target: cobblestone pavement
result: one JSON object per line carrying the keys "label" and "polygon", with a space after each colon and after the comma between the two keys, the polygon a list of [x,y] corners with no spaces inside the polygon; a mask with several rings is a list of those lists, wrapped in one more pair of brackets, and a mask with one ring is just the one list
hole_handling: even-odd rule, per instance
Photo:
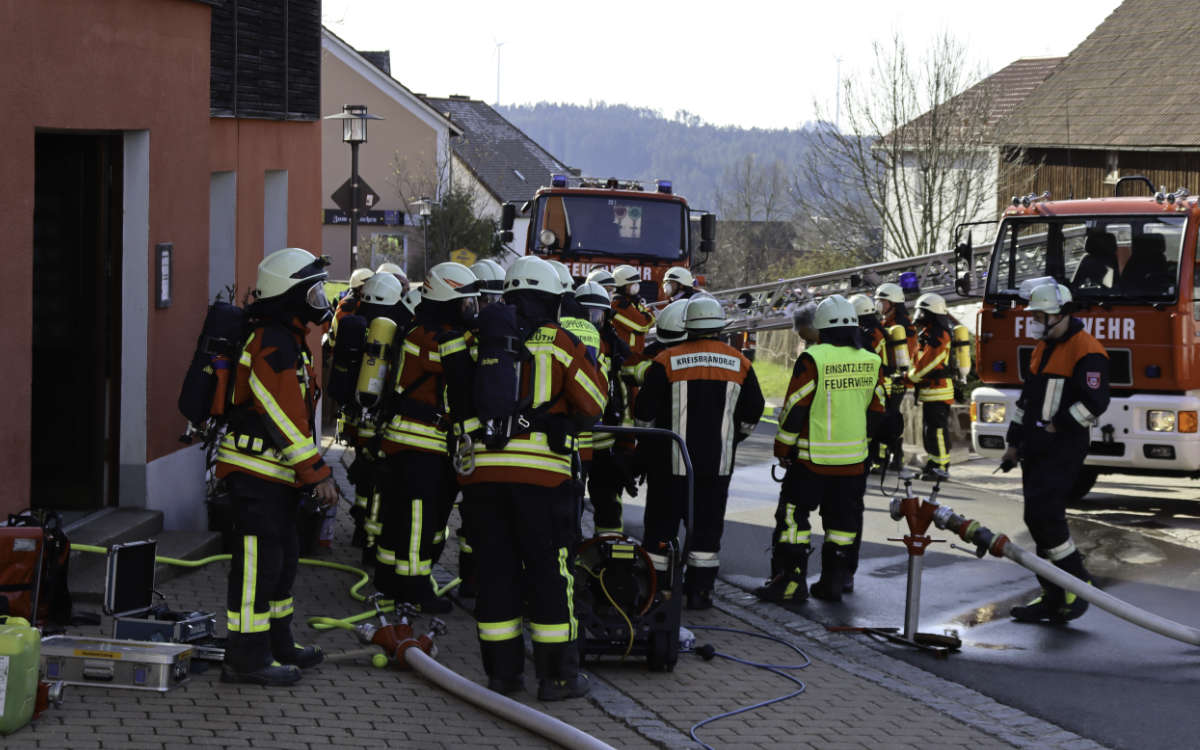
{"label": "cobblestone pavement", "polygon": [[[426,683],[415,673],[380,669],[357,663],[322,664],[292,688],[276,689],[221,684],[216,667],[195,676],[186,684],[164,694],[96,687],[68,687],[64,704],[0,743],[5,748],[174,748],[188,745],[332,750],[336,748],[435,748],[550,747],[547,742]],[[684,614],[685,625],[734,628],[779,636],[803,649],[813,659],[810,667],[792,673],[807,685],[803,694],[768,707],[716,721],[697,730],[700,738],[715,748],[991,748],[995,747],[1094,748],[1096,744],[894,659],[856,637],[827,633],[813,622],[771,606],[749,603],[741,590],[720,583],[715,610]],[[641,660],[588,662],[594,688],[588,699],[544,704],[527,692],[518,699],[618,748],[693,748],[688,728],[707,717],[793,692],[795,685],[774,673],[719,658],[707,662],[694,654],[682,654],[674,673],[649,673]],[[298,624],[311,615],[345,616],[365,608],[347,595],[354,576],[325,568],[302,567],[295,591]],[[219,562],[169,581],[161,587],[171,606],[223,612],[227,563]],[[450,631],[439,639],[438,661],[475,682],[485,682],[469,609],[460,606],[444,618]],[[794,664],[801,659],[793,650],[760,638],[696,629],[698,644],[711,644],[719,652],[759,662]],[[301,641],[319,643],[329,654],[358,646],[346,631],[315,632],[301,625],[296,630]],[[349,546],[351,521],[340,515],[333,551],[321,557],[357,566],[359,553]],[[338,447],[327,456],[349,496]],[[456,554],[443,555],[441,578],[453,573]],[[534,686],[532,665],[527,671],[528,685]]]}

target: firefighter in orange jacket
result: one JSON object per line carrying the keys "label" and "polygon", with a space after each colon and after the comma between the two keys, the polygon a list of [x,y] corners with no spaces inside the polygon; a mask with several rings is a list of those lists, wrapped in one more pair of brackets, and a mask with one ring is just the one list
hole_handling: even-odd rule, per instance
{"label": "firefighter in orange jacket", "polygon": [[857,316],[851,302],[835,294],[818,304],[813,323],[819,334],[819,344],[807,347],[795,363],[775,441],[775,455],[787,470],[781,488],[772,548],[772,579],[754,592],[758,598],[791,608],[804,602],[810,591],[806,583],[807,560],[811,550],[809,513],[819,508],[825,532],[820,579],[810,587],[813,597],[838,602],[853,586],[852,575],[857,563],[857,539],[861,537],[869,438],[883,428],[884,396],[879,357],[860,347]]}
{"label": "firefighter in orange jacket", "polygon": [[296,645],[291,630],[294,608],[291,590],[298,564],[297,510],[310,492],[322,507],[337,506],[338,491],[314,441],[313,422],[317,389],[311,356],[305,341],[310,326],[327,322],[331,312],[324,290],[326,260],[296,247],[273,252],[259,264],[254,302],[247,311],[253,326],[238,363],[227,431],[218,448],[216,473],[231,493],[237,543],[231,558],[227,597],[228,637],[221,677],[223,681],[283,686],[300,680],[300,669],[316,665],[324,658],[319,648]]}
{"label": "firefighter in orange jacket", "polygon": [[[589,360],[584,344],[558,324],[560,282],[554,267],[533,255],[517,259],[506,273],[504,301],[516,308],[515,317],[522,330],[531,331],[523,345],[531,356],[520,360],[516,417],[503,423],[527,426],[497,431],[489,424],[488,438],[474,443],[473,470],[460,478],[472,529],[479,529],[472,540],[479,567],[479,591],[475,611],[482,657],[490,688],[505,694],[523,689],[523,610],[530,619],[539,700],[559,700],[585,695],[589,688],[587,677],[579,672],[578,627],[572,601],[575,522],[572,458],[575,432],[591,426],[602,413],[606,399],[603,381]],[[487,336],[481,326],[480,367],[485,367]]]}
{"label": "firefighter in orange jacket", "polygon": [[922,408],[924,448],[928,456],[922,477],[926,480],[934,480],[936,471],[949,473],[951,443],[948,432],[950,408],[955,401],[950,360],[952,339],[950,319],[944,298],[935,293],[925,293],[916,302],[919,350],[906,375],[907,381],[915,386],[917,399]]}
{"label": "firefighter in orange jacket", "polygon": [[384,428],[382,450],[387,456],[382,489],[382,532],[376,543],[375,587],[397,603],[409,603],[425,613],[446,613],[452,608],[449,600],[437,596],[431,570],[446,541],[446,526],[458,489],[449,455],[448,436],[468,433],[477,427],[471,409],[471,391],[474,371],[469,330],[477,316],[478,280],[468,268],[455,262],[443,262],[430,269],[421,288],[422,298],[413,327],[401,344],[400,361],[385,416],[390,416]]}
{"label": "firefighter in orange jacket", "polygon": [[[1070,535],[1064,507],[1086,458],[1091,442],[1091,429],[1109,406],[1109,361],[1106,349],[1070,316],[1071,295],[1067,287],[1051,281],[1033,288],[1026,311],[1032,313],[1029,335],[1038,340],[1030,360],[1030,366],[1007,433],[1008,447],[1001,466],[1006,472],[1020,460],[1024,498],[1024,520],[1036,544],[1037,554],[1084,582],[1090,581],[1083,560]],[[1011,616],[1019,621],[1060,623],[1081,616],[1088,607],[1087,601],[1039,576],[1042,594],[1027,605],[1012,608]]]}
{"label": "firefighter in orange jacket", "polygon": [[614,328],[636,357],[641,354],[645,346],[645,338],[654,321],[653,315],[638,296],[640,289],[640,272],[630,265],[620,265],[613,269],[612,275],[615,283],[615,291],[612,302]]}
{"label": "firefighter in orange jacket", "polygon": [[[637,425],[672,429],[684,438],[694,469],[692,535],[683,587],[688,609],[706,609],[712,607],[712,593],[719,566],[719,554],[726,504],[737,444],[750,435],[763,414],[764,398],[749,360],[737,350],[715,339],[727,324],[721,304],[713,297],[697,296],[688,301],[683,320],[689,340],[659,352],[648,371],[636,404]],[[671,445],[672,490],[667,502],[646,505],[645,548],[651,552],[656,569],[666,569],[666,559],[654,552],[673,539],[680,520],[686,516],[686,470],[677,446]]]}

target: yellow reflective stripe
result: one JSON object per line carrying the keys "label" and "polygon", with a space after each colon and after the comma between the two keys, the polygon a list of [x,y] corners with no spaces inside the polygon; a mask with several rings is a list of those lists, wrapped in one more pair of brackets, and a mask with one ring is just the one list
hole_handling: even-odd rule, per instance
{"label": "yellow reflective stripe", "polygon": [[513,639],[520,637],[521,633],[522,618],[516,618],[511,620],[494,622],[477,622],[479,640],[493,642]]}
{"label": "yellow reflective stripe", "polygon": [[847,546],[852,545],[857,535],[855,532],[840,531],[831,529],[826,529],[826,539],[835,545],[840,546]]}
{"label": "yellow reflective stripe", "polygon": [[467,343],[465,337],[461,337],[445,342],[439,344],[438,354],[443,358],[467,350]]}
{"label": "yellow reflective stripe", "polygon": [[776,435],[775,440],[785,445],[791,446],[796,444],[799,434],[798,432],[788,432],[780,428]]}
{"label": "yellow reflective stripe", "polygon": [[285,617],[294,613],[294,598],[290,597],[280,601],[274,601],[270,602],[270,617],[277,619]]}
{"label": "yellow reflective stripe", "polygon": [[444,439],[446,435],[445,431],[437,427],[413,420],[400,417],[395,417],[389,424],[387,429],[391,431],[402,432],[408,432],[435,438]]}
{"label": "yellow reflective stripe", "polygon": [[932,457],[934,462],[941,466],[948,466],[950,459],[946,446],[945,439],[945,431],[940,428],[935,429],[938,454]]}
{"label": "yellow reflective stripe", "polygon": [[396,564],[396,556],[394,551],[383,547],[380,545],[376,545],[376,560],[381,563],[387,565]]}
{"label": "yellow reflective stripe", "polygon": [[435,440],[412,435],[407,433],[389,433],[387,435],[388,440],[398,445],[416,448],[421,448],[440,453],[446,451],[446,444],[445,440]]}
{"label": "yellow reflective stripe", "polygon": [[571,640],[572,627],[570,622],[563,623],[543,624],[531,622],[532,636],[532,640],[536,643],[565,643]]}
{"label": "yellow reflective stripe", "polygon": [[532,406],[539,406],[548,402],[552,395],[552,365],[553,355],[547,352],[535,352],[534,357],[534,379],[532,395]]}
{"label": "yellow reflective stripe", "polygon": [[420,576],[429,575],[432,570],[432,560],[418,560],[415,565],[405,560],[396,560],[396,574],[404,576]]}
{"label": "yellow reflective stripe", "polygon": [[[802,399],[811,394],[815,389],[816,385],[816,381],[809,381],[792,393],[786,400],[784,405],[783,414],[785,415],[790,412],[793,407]],[[780,417],[782,421],[786,417]]]}
{"label": "yellow reflective stripe", "polygon": [[948,363],[949,357],[949,351],[947,350],[934,357],[934,359],[924,368],[918,370],[915,365],[910,368],[909,377],[913,382],[917,382],[929,372],[937,368],[938,365]]}
{"label": "yellow reflective stripe", "polygon": [[404,353],[411,354],[418,357],[421,353],[420,349],[416,344],[406,338],[401,346]]}
{"label": "yellow reflective stripe", "polygon": [[258,556],[258,538],[254,535],[245,535],[243,539],[243,555],[242,594],[239,611],[240,632],[254,633],[269,630],[269,612],[257,613],[255,608]]}
{"label": "yellow reflective stripe", "polygon": [[456,434],[460,435],[472,432],[482,428],[482,424],[477,417],[470,417],[465,421],[456,426]]}
{"label": "yellow reflective stripe", "polygon": [[595,385],[584,370],[580,369],[576,371],[575,378],[576,382],[587,392],[601,409],[605,408],[607,401],[606,395],[601,392]]}
{"label": "yellow reflective stripe", "polygon": [[570,461],[554,461],[521,454],[488,453],[488,454],[476,454],[476,468],[497,467],[526,468],[551,472],[571,476]]}
{"label": "yellow reflective stripe", "polygon": [[[408,549],[408,570],[400,574],[412,574],[407,571],[419,571],[421,567],[420,551],[423,522],[423,501],[419,498],[414,498],[411,502],[411,525]],[[398,560],[397,571],[399,573],[402,562]]]}
{"label": "yellow reflective stripe", "polygon": [[457,538],[460,551],[464,553],[469,554],[473,553],[473,549],[469,544],[467,539],[460,535]]}
{"label": "yellow reflective stripe", "polygon": [[227,450],[222,446],[218,451],[217,458],[219,462],[223,462],[266,476],[276,478],[288,483],[294,483],[296,478],[293,470],[285,466],[234,451]]}
{"label": "yellow reflective stripe", "polygon": [[623,373],[628,372],[638,385],[644,384],[646,373],[654,360],[646,359],[635,365],[621,368]]}
{"label": "yellow reflective stripe", "polygon": [[645,333],[649,331],[652,325],[651,323],[642,324],[636,323],[630,319],[618,313],[614,315],[613,322],[618,323],[631,330],[638,333]]}
{"label": "yellow reflective stripe", "polygon": [[787,503],[785,510],[785,516],[784,523],[785,527],[780,533],[778,541],[781,543],[797,543],[799,532],[794,516],[796,508],[795,504]]}
{"label": "yellow reflective stripe", "polygon": [[566,582],[566,600],[568,612],[568,619],[570,627],[569,637],[570,641],[576,639],[578,634],[578,623],[574,613],[573,603],[574,601],[574,577],[568,567],[568,550],[564,547],[559,547],[559,572]]}
{"label": "yellow reflective stripe", "polygon": [[285,460],[290,464],[295,465],[317,454],[317,448],[312,439],[306,437],[288,417],[270,392],[252,370],[249,381],[251,390],[262,405],[268,416],[289,442],[288,446],[281,452]]}
{"label": "yellow reflective stripe", "polygon": [[924,388],[920,389],[919,398],[920,402],[935,401],[943,401],[954,397],[954,392],[953,385],[934,389]]}

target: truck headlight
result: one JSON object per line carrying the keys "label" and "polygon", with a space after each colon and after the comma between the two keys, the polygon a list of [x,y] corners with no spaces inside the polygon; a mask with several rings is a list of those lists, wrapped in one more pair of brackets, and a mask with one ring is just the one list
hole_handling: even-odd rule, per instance
{"label": "truck headlight", "polygon": [[1005,422],[1006,416],[1006,404],[1002,403],[988,402],[981,402],[978,409],[979,421],[983,423],[998,424]]}
{"label": "truck headlight", "polygon": [[1147,413],[1147,429],[1156,432],[1171,432],[1175,430],[1176,422],[1176,412],[1168,410],[1149,410]]}

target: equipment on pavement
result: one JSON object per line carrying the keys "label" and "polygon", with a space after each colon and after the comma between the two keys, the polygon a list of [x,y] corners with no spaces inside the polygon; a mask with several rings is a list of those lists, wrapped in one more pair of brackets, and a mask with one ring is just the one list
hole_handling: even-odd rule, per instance
{"label": "equipment on pavement", "polygon": [[104,613],[113,616],[112,639],[189,644],[195,648],[194,658],[220,662],[224,656],[224,640],[215,638],[216,616],[210,612],[170,610],[165,603],[155,605],[157,543],[153,540],[114,544],[108,548],[105,570]]}
{"label": "equipment on pavement", "polygon": [[97,638],[74,637],[61,635],[44,638],[41,644],[41,672],[48,679],[61,681],[66,684],[95,686],[103,684],[107,687],[164,692],[188,681],[194,650],[191,645]]}
{"label": "equipment on pavement", "polygon": [[579,645],[581,657],[644,655],[651,671],[672,671],[677,661],[683,599],[683,567],[692,538],[691,521],[693,517],[693,468],[685,443],[677,433],[665,429],[595,425],[594,432],[636,435],[640,439],[670,439],[676,443],[686,470],[686,507],[684,543],[671,542],[668,549],[651,551],[668,558],[668,569],[657,574],[648,553],[637,540],[621,534],[602,534],[581,542],[577,549],[575,609],[580,628]]}
{"label": "equipment on pavement", "polygon": [[0,735],[12,734],[29,722],[34,714],[38,690],[38,672],[40,648],[40,633],[23,618],[12,616],[0,616]]}

